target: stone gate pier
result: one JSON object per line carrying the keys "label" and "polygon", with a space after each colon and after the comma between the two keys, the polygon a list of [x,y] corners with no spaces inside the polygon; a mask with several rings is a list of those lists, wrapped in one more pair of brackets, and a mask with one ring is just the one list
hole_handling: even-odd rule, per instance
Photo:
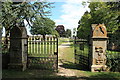
{"label": "stone gate pier", "polygon": [[26,69],[27,61],[27,42],[28,36],[27,38],[27,33],[26,29],[24,25],[18,25],[20,26],[17,25],[11,29],[10,34],[10,61],[9,68],[20,70],[24,71]]}
{"label": "stone gate pier", "polygon": [[91,59],[90,63],[91,61],[91,71],[94,72],[102,71],[106,71],[107,66],[106,65],[106,56],[107,42],[107,38],[108,40],[106,28],[104,25],[105,24],[92,24],[91,39],[90,43],[91,43],[90,53],[91,51],[90,55],[91,53],[90,61]]}

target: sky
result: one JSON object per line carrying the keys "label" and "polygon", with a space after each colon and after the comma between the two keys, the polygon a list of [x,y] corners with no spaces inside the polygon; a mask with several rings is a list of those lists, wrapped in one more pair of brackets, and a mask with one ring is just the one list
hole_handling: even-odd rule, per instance
{"label": "sky", "polygon": [[[89,4],[85,5],[87,6],[85,8],[82,4],[82,1],[88,1],[86,0],[50,0],[50,2],[55,2],[53,3],[55,4],[51,5],[55,7],[51,9],[51,16],[48,17],[53,20],[56,24],[55,23],[56,27],[58,25],[64,25],[66,31],[66,29],[71,29],[72,32],[73,30],[73,28],[77,28],[78,26],[78,21],[79,21],[86,10],[90,11],[88,7]],[[28,35],[30,35],[29,28],[28,30]]]}
{"label": "sky", "polygon": [[82,4],[82,1],[74,0],[65,0],[67,1],[59,2],[55,2],[54,5],[56,7],[51,10],[52,14],[51,12],[52,16],[50,18],[55,21],[57,27],[57,25],[64,25],[65,27],[65,29],[71,29],[79,27],[78,26],[78,22],[81,18],[85,11],[88,10],[89,12],[88,3],[86,7],[85,8]]}
{"label": "sky", "polygon": [[[58,25],[64,25],[65,29],[69,29],[73,30],[73,28],[77,28],[78,26],[78,21],[79,21],[86,10],[90,11],[88,7],[89,4],[85,5],[87,6],[85,8],[82,4],[82,1],[88,1],[86,0],[48,0],[51,2],[55,2],[53,3],[55,4],[51,5],[55,7],[51,9],[51,14],[50,19],[51,19],[56,23],[56,27]],[[29,27],[27,27],[27,31],[28,35],[31,35],[29,29]]]}

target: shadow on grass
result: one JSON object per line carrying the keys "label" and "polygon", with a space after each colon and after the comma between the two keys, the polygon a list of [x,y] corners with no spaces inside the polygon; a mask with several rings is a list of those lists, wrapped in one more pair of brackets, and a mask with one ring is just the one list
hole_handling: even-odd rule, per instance
{"label": "shadow on grass", "polygon": [[63,64],[59,66],[65,68],[69,69],[73,69],[86,71],[90,71],[87,66],[79,65],[69,61],[67,61],[63,59],[62,59],[59,61]]}
{"label": "shadow on grass", "polygon": [[[37,69],[33,70],[28,69],[22,72],[23,71],[18,71],[6,69],[4,70],[3,71],[2,75],[3,79],[1,80],[120,80],[120,75],[119,73],[107,72],[103,72],[93,73],[87,70],[86,72],[85,70],[85,75],[79,76],[69,76],[71,77],[65,76],[60,76],[59,74],[59,77],[56,73],[56,72],[48,70],[41,70]],[[63,60],[59,60],[64,64],[59,66],[69,69],[84,70],[85,67],[82,68],[82,65],[81,67],[79,66],[75,66],[77,65],[71,62],[67,61],[66,61],[62,59]],[[85,76],[87,75],[89,74],[89,76]]]}
{"label": "shadow on grass", "polygon": [[59,76],[55,74],[57,73],[46,70],[27,70],[23,72],[22,71],[8,70],[3,70],[3,79],[1,80],[120,80],[120,74],[119,73],[115,73],[107,72],[96,73],[88,77],[82,76],[81,77],[73,76],[69,77],[65,76]]}
{"label": "shadow on grass", "polygon": [[120,80],[120,74],[118,73],[106,72],[102,72],[99,74],[93,75],[88,78],[88,80],[92,79],[93,80]]}
{"label": "shadow on grass", "polygon": [[50,77],[52,76],[47,77],[43,76],[37,77],[31,77],[23,78],[25,77],[19,78],[15,77],[17,78],[4,78],[1,80],[120,80],[120,77],[118,77],[114,74],[108,73],[102,73],[104,74],[100,73],[102,74],[98,74],[88,77],[78,77],[74,76],[70,77],[62,76],[54,76]]}

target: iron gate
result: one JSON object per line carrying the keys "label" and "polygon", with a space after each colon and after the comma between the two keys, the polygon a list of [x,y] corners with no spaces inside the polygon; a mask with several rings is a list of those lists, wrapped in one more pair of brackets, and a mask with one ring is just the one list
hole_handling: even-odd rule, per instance
{"label": "iron gate", "polygon": [[89,69],[89,42],[87,40],[83,39],[79,39],[75,37],[74,44],[75,49],[74,47],[75,60],[75,64],[79,65],[79,67]]}
{"label": "iron gate", "polygon": [[35,35],[33,36],[29,36],[28,41],[28,68],[37,69],[50,69],[54,70],[58,69],[58,38],[54,36],[47,36],[43,37],[42,35]]}

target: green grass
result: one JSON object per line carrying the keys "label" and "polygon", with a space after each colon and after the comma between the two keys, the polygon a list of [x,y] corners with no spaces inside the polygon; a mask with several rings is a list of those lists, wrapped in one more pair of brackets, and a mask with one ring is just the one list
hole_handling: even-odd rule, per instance
{"label": "green grass", "polygon": [[58,38],[58,45],[62,45],[61,44],[66,42],[64,41],[69,41],[69,39],[67,38]]}
{"label": "green grass", "polygon": [[76,54],[79,54],[88,56],[89,52],[89,47],[86,43],[83,47],[83,50],[80,49],[80,45],[78,44],[76,44],[75,47],[77,51]]}
{"label": "green grass", "polygon": [[[78,69],[74,63],[74,47],[72,43],[72,41],[70,47],[63,48],[59,48],[59,55],[62,55],[58,58],[60,59],[64,62],[63,63],[62,67],[66,67],[64,68],[69,69],[74,72],[75,72],[75,75],[77,76],[72,77],[60,76],[56,75],[56,73],[52,71],[48,70],[32,70],[28,69],[23,72],[22,71],[10,70],[3,70],[2,77],[5,78],[25,78],[29,80],[37,80],[35,79],[41,80],[38,78],[44,78],[44,79],[48,80],[52,79],[51,80],[55,79],[53,80],[57,80],[57,78],[60,78],[62,80],[67,79],[71,79],[75,80],[81,78],[79,79],[88,80],[105,80],[103,79],[112,80],[119,80],[120,78],[120,73],[118,72],[95,72],[85,71],[81,69]],[[49,79],[45,79],[47,78],[49,78]],[[77,66],[80,67],[82,66]]]}
{"label": "green grass", "polygon": [[[116,79],[120,78],[120,76],[119,72],[96,72],[84,71],[83,68],[80,68],[81,66],[78,68],[79,67],[75,65],[74,62],[74,46],[72,42],[71,43],[70,47],[62,48],[59,49],[59,54],[63,55],[59,57],[61,58],[59,59],[63,59],[63,67],[70,69],[74,72],[75,72],[76,76],[81,76],[81,75],[86,77],[93,78],[100,78],[98,79],[103,78],[112,78]],[[88,54],[88,46],[84,46],[84,50],[86,51],[86,54]],[[79,45],[77,48],[79,49]],[[83,52],[81,50],[78,51]]]}
{"label": "green grass", "polygon": [[[72,77],[60,76],[56,75],[56,73],[52,71],[48,70],[50,71],[46,70],[27,70],[23,72],[22,71],[8,70],[3,70],[3,74],[2,77],[5,78],[9,78],[8,80],[11,78],[11,79],[14,78],[23,80],[21,79],[25,78],[27,80],[36,80],[36,79],[40,80],[40,78],[43,79],[48,80],[52,80],[63,79],[61,80],[65,79],[69,79],[76,80],[80,79],[81,80],[81,79],[84,80],[105,80],[103,79],[110,80],[118,80],[120,79],[120,75],[119,73],[109,72],[96,72],[92,73],[94,72],[84,71],[80,71],[80,70],[76,72],[76,76]],[[75,71],[74,69],[73,71]]]}
{"label": "green grass", "polygon": [[74,51],[74,48],[73,47],[69,47],[67,48],[60,48],[59,51],[59,55],[63,55],[59,58],[62,59],[63,59],[70,62],[74,62],[74,53],[73,55]]}

